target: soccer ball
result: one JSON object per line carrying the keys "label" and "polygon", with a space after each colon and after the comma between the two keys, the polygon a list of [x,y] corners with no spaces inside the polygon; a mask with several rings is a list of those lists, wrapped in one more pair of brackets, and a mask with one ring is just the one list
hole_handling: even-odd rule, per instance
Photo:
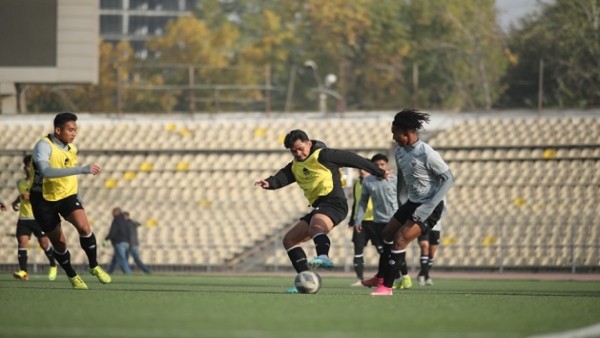
{"label": "soccer ball", "polygon": [[295,279],[295,285],[299,293],[306,294],[313,294],[317,293],[320,289],[322,284],[321,278],[316,272],[310,271],[303,271],[298,274]]}

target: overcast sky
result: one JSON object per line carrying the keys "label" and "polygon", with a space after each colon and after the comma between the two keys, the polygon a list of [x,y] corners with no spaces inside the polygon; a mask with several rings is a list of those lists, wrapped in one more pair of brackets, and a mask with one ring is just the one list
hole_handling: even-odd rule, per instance
{"label": "overcast sky", "polygon": [[[504,30],[508,29],[508,28],[511,23],[516,24],[520,18],[536,10],[538,6],[537,0],[496,0],[496,5],[499,11],[500,19],[500,25]],[[552,0],[545,0],[542,2],[549,2]]]}

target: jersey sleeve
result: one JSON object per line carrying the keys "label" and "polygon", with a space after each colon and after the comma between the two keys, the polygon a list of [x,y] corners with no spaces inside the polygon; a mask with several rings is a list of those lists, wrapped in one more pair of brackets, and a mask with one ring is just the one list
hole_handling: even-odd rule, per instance
{"label": "jersey sleeve", "polygon": [[285,166],[285,167],[281,169],[274,175],[266,179],[269,184],[269,189],[278,189],[288,185],[296,181],[292,171],[292,161]]}
{"label": "jersey sleeve", "polygon": [[363,220],[368,204],[370,197],[369,188],[365,181],[364,183],[363,181],[363,185],[359,201],[357,208],[357,212],[355,218],[355,223],[357,224],[361,224]]}
{"label": "jersey sleeve", "polygon": [[34,147],[32,153],[32,161],[36,163],[44,162],[49,162],[52,151],[50,144],[44,141],[38,141]]}
{"label": "jersey sleeve", "polygon": [[385,172],[370,161],[359,155],[355,153],[347,151],[336,149],[331,148],[327,148],[322,150],[319,158],[320,161],[328,161],[336,164],[343,167],[349,167],[361,169],[365,170],[370,173],[376,176],[380,177],[384,177]]}

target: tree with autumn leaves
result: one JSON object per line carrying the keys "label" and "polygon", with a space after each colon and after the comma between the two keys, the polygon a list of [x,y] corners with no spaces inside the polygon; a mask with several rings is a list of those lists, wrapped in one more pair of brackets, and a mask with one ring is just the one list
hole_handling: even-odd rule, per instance
{"label": "tree with autumn leaves", "polygon": [[[67,104],[81,110],[112,112],[120,110],[145,112],[196,111],[282,111],[289,106],[293,110],[315,110],[317,83],[328,73],[336,74],[338,80],[331,89],[340,94],[350,110],[396,109],[411,105],[426,109],[489,110],[495,107],[528,107],[536,101],[540,58],[545,60],[546,104],[558,107],[587,107],[600,105],[598,88],[600,38],[598,0],[556,1],[543,5],[540,11],[525,18],[520,26],[504,33],[500,28],[494,0],[403,1],[389,0],[232,0],[228,1],[204,1],[193,16],[182,17],[169,23],[164,34],[149,41],[147,45],[153,57],[145,61],[135,59],[131,48],[125,41],[117,45],[101,44],[100,83],[95,86],[52,88],[31,87],[26,91],[30,110],[54,110]],[[313,60],[320,77],[303,66],[307,60]],[[328,100],[328,111],[337,109],[335,100]]]}

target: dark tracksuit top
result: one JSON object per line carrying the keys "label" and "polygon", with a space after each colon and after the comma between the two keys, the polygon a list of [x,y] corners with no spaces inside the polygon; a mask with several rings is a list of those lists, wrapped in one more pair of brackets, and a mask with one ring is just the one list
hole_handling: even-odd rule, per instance
{"label": "dark tracksuit top", "polygon": [[342,187],[340,169],[342,167],[351,167],[365,170],[374,175],[381,177],[386,173],[370,161],[352,152],[330,148],[326,148],[324,143],[317,141],[313,141],[309,157],[303,161],[294,160],[281,169],[274,175],[265,180],[270,184],[268,189],[273,190],[281,188],[295,182],[301,187],[310,205],[316,208],[322,201],[341,199],[347,201]]}

